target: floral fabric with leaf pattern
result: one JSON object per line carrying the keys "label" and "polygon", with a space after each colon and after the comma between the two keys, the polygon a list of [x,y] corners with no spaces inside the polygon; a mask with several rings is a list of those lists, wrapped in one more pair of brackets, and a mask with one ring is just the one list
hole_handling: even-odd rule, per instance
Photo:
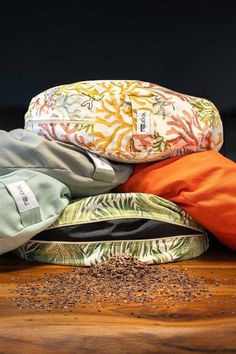
{"label": "floral fabric with leaf pattern", "polygon": [[32,99],[25,115],[25,129],[29,130],[50,140],[57,140],[77,145],[83,148],[112,160],[130,163],[136,163],[160,160],[172,156],[207,150],[219,150],[223,143],[223,131],[221,119],[218,111],[214,104],[208,100],[176,92],[153,83],[133,80],[100,80],[96,81],[85,81],[53,87],[41,93]]}
{"label": "floral fabric with leaf pattern", "polygon": [[[199,256],[207,250],[209,245],[208,238],[205,230],[182,209],[175,204],[167,200],[151,194],[141,193],[109,193],[96,196],[86,197],[72,203],[66,207],[58,219],[45,232],[46,237],[44,241],[37,235],[32,239],[14,252],[24,259],[31,261],[59,264],[85,266],[90,266],[100,262],[106,261],[110,256],[125,254],[137,257],[141,261],[149,264],[170,262],[193,258]],[[60,228],[73,227],[77,225],[86,225],[107,220],[118,220],[123,219],[149,219],[157,221],[162,224],[162,228],[171,224],[174,231],[167,237],[162,237],[157,225],[156,230],[152,237],[144,237],[140,239],[130,238],[119,240],[104,240],[102,239],[91,242],[68,237],[68,241],[58,241],[57,236],[60,232]],[[47,237],[51,230],[54,230],[53,237]]]}

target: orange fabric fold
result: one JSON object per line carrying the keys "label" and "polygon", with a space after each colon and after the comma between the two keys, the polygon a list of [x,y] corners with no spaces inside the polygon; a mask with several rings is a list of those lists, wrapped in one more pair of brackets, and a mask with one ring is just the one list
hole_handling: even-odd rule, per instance
{"label": "orange fabric fold", "polygon": [[236,163],[228,159],[218,152],[214,151],[207,151],[169,158],[159,162],[144,164],[138,164],[130,178],[123,184],[116,188],[116,192],[141,192],[154,194],[167,199],[175,203],[181,207],[186,211],[205,228],[218,238],[222,243],[232,249],[236,250]]}

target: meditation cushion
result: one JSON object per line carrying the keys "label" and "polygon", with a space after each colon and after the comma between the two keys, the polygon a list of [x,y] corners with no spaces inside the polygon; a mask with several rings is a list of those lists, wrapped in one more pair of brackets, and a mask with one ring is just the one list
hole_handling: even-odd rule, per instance
{"label": "meditation cushion", "polygon": [[112,160],[130,163],[141,163],[151,161],[161,160],[171,156],[187,154],[193,152],[211,150],[219,150],[223,142],[223,135],[222,124],[218,110],[209,100],[188,95],[168,89],[153,83],[133,80],[99,80],[95,81],[85,81],[62,85],[50,88],[32,98],[25,116],[25,129],[51,140],[56,140],[80,146],[84,149]]}
{"label": "meditation cushion", "polygon": [[209,246],[207,232],[182,209],[175,204],[151,194],[139,193],[109,193],[96,196],[83,198],[69,204],[57,220],[46,230],[38,234],[28,242],[15,251],[22,258],[28,260],[56,264],[88,266],[107,260],[110,256],[125,254],[135,256],[143,262],[151,264],[178,261],[195,257],[206,251]]}
{"label": "meditation cushion", "polygon": [[221,153],[214,151],[207,151],[181,156],[177,156],[163,161],[147,164],[140,164],[136,166],[133,175],[123,184],[115,190],[119,192],[134,192],[151,193],[167,199],[177,204],[187,212],[205,228],[209,231],[225,245],[236,250],[236,163],[225,157]]}
{"label": "meditation cushion", "polygon": [[53,178],[39,172],[24,169],[13,172],[0,177],[0,197],[1,201],[0,218],[0,254],[11,251],[22,245],[35,235],[53,224],[70,201],[70,193],[67,186]]}
{"label": "meditation cushion", "polygon": [[23,129],[15,129],[9,132],[0,129],[0,176],[19,169],[28,169],[41,172],[54,178],[67,185],[73,198],[95,195],[111,191],[113,188],[126,181],[133,171],[133,166],[130,164],[124,164],[111,161],[88,152],[78,146],[64,143],[57,141],[50,141],[42,137]]}

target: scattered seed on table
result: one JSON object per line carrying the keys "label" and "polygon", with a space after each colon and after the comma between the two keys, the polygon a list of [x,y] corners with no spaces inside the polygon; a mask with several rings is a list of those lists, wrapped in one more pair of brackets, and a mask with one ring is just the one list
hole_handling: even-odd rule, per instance
{"label": "scattered seed on table", "polygon": [[[99,306],[99,311],[103,303],[115,303],[118,307],[122,304],[145,304],[166,303],[170,306],[177,302],[183,302],[196,301],[207,294],[211,296],[210,292],[204,278],[196,276],[190,275],[187,268],[170,268],[163,265],[154,266],[148,265],[133,257],[122,255],[110,257],[107,261],[102,262],[90,267],[82,269],[78,267],[66,272],[52,274],[46,273],[34,282],[31,281],[18,285],[15,291],[19,296],[12,299],[20,309],[25,308],[30,308],[42,311],[60,310],[64,312],[69,312],[74,307],[85,307],[85,304],[89,304],[93,303]],[[217,278],[217,283],[221,283]]]}

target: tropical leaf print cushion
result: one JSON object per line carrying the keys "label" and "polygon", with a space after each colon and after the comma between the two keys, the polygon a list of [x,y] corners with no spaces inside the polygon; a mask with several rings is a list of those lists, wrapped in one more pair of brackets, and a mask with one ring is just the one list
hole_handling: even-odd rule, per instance
{"label": "tropical leaf print cushion", "polygon": [[50,140],[57,140],[77,145],[85,149],[113,160],[134,163],[160,160],[172,156],[207,150],[219,150],[223,142],[222,124],[218,110],[209,100],[191,96],[173,91],[153,83],[133,80],[99,80],[97,81],[86,81],[63,85],[51,88],[41,93],[32,99],[25,115],[25,129],[29,130]]}
{"label": "tropical leaf print cushion", "polygon": [[27,260],[57,264],[85,266],[90,266],[106,260],[111,256],[125,254],[135,256],[143,262],[151,264],[177,261],[197,257],[208,249],[208,238],[205,230],[184,211],[175,204],[167,200],[151,194],[139,193],[109,193],[100,195],[83,198],[72,203],[66,207],[61,215],[51,227],[37,235],[27,243],[17,249],[16,253],[22,258]]}

